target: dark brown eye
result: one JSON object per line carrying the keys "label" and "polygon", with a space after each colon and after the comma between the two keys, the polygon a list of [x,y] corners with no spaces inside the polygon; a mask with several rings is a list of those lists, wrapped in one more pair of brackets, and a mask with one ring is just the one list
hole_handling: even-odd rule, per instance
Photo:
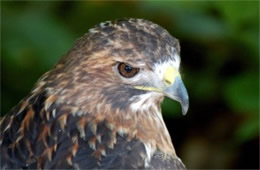
{"label": "dark brown eye", "polygon": [[134,68],[130,65],[125,63],[119,63],[118,66],[118,70],[121,75],[127,78],[130,78],[134,76],[138,73],[139,69],[140,68]]}

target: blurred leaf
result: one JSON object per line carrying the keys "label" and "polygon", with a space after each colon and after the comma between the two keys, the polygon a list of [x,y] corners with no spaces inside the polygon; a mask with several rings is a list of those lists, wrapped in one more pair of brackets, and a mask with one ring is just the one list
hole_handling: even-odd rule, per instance
{"label": "blurred leaf", "polygon": [[257,1],[245,1],[234,4],[233,2],[229,1],[217,1],[215,2],[214,2],[230,31],[231,37],[235,40],[240,42],[247,46],[248,50],[248,52],[253,54],[249,55],[249,56],[256,57],[255,60],[258,59],[259,47],[259,24],[255,24],[259,22],[259,2]]}
{"label": "blurred leaf", "polygon": [[[187,72],[186,76],[187,82],[187,89],[189,93],[190,98],[194,100],[198,100],[196,101],[201,103],[209,101],[214,99],[218,93],[217,91],[217,87],[218,83],[212,75],[213,74],[203,73]],[[204,72],[210,72],[206,70],[205,70]]]}
{"label": "blurred leaf", "polygon": [[238,143],[243,143],[247,141],[251,140],[258,136],[259,136],[259,119],[252,118],[246,121],[238,127],[237,131],[235,133],[236,140],[240,142]]}
{"label": "blurred leaf", "polygon": [[[25,12],[19,11],[22,12],[18,15],[13,15],[8,9],[3,8],[3,17],[2,21],[3,25],[2,30],[3,40],[4,42],[3,47],[4,51],[8,53],[2,57],[9,56],[5,61],[11,64],[15,63],[19,66],[24,67],[33,67],[32,59],[39,62],[43,67],[48,68],[54,65],[61,56],[71,47],[74,40],[73,35],[67,31],[65,26],[62,25],[58,22],[51,16],[47,13],[42,13],[35,10],[28,10]],[[19,29],[15,28],[19,26]]]}
{"label": "blurred leaf", "polygon": [[243,32],[241,32],[237,38],[238,40],[236,41],[240,41],[242,45],[243,45],[248,49],[247,51],[248,55],[247,55],[249,60],[253,60],[253,62],[258,63],[259,63],[259,30],[259,26],[257,30],[247,30]]}
{"label": "blurred leaf", "polygon": [[184,14],[182,13],[177,15],[177,21],[179,29],[183,34],[185,34],[191,38],[198,39],[207,40],[211,40],[207,38],[209,37],[214,40],[215,39],[220,39],[226,36],[227,32],[227,29],[225,25],[219,21],[212,17],[198,14],[191,15],[186,13]]}
{"label": "blurred leaf", "polygon": [[163,115],[172,117],[173,116],[182,116],[182,113],[180,104],[178,102],[171,100],[173,99],[165,98],[162,104],[162,111]]}
{"label": "blurred leaf", "polygon": [[253,21],[257,21],[259,18],[259,2],[257,1],[240,1],[239,3],[235,3],[231,1],[216,1],[215,3],[214,1],[215,7],[217,7],[226,21],[226,22],[232,30],[233,31],[240,29],[241,29],[241,24],[249,23]]}
{"label": "blurred leaf", "polygon": [[208,40],[220,39],[226,36],[228,32],[228,30],[225,24],[216,18],[209,15],[205,15],[206,10],[211,6],[206,2],[193,2],[189,1],[185,2],[178,2],[174,1],[170,2],[153,1],[150,3],[142,3],[144,9],[161,11],[163,13],[167,13],[171,18],[171,20],[174,24],[174,29],[184,36],[190,39]]}
{"label": "blurred leaf", "polygon": [[226,82],[226,85],[224,91],[224,96],[227,102],[234,111],[247,114],[249,113],[254,114],[257,116],[259,113],[259,78],[257,74],[258,73],[246,73],[248,74],[241,75],[230,80],[230,81]]}

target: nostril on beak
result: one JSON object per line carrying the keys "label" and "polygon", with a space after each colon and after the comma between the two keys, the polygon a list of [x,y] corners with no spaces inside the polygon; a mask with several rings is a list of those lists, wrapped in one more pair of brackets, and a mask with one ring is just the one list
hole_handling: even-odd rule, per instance
{"label": "nostril on beak", "polygon": [[165,81],[164,79],[165,84],[168,86],[170,86],[172,84],[171,81],[170,81],[166,79]]}

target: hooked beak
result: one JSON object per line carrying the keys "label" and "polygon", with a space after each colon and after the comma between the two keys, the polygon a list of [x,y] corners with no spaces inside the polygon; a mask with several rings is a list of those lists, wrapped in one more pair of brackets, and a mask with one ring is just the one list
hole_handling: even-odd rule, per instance
{"label": "hooked beak", "polygon": [[175,68],[171,66],[165,71],[164,78],[164,84],[165,84],[164,88],[153,87],[135,86],[136,89],[138,89],[150,91],[154,91],[162,93],[169,98],[177,101],[181,104],[182,108],[182,113],[184,116],[187,112],[189,107],[189,99],[188,94],[183,82],[182,83],[181,77],[179,73]]}
{"label": "hooked beak", "polygon": [[181,104],[182,108],[182,114],[184,115],[187,113],[189,105],[189,101],[188,94],[183,82],[182,83],[181,77],[178,71],[173,67],[169,67],[165,72],[164,81],[166,85],[166,87],[163,91],[164,94],[168,97],[179,102]]}
{"label": "hooked beak", "polygon": [[174,82],[171,86],[167,87],[164,91],[164,94],[168,97],[179,102],[181,104],[182,108],[182,114],[185,115],[187,113],[189,105],[189,100],[187,91],[180,77],[176,77]]}

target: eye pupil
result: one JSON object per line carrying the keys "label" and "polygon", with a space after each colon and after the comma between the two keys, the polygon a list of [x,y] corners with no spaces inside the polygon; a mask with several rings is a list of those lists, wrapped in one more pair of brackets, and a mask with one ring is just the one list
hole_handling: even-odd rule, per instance
{"label": "eye pupil", "polygon": [[129,73],[132,71],[132,67],[128,65],[125,65],[125,70],[128,74]]}

